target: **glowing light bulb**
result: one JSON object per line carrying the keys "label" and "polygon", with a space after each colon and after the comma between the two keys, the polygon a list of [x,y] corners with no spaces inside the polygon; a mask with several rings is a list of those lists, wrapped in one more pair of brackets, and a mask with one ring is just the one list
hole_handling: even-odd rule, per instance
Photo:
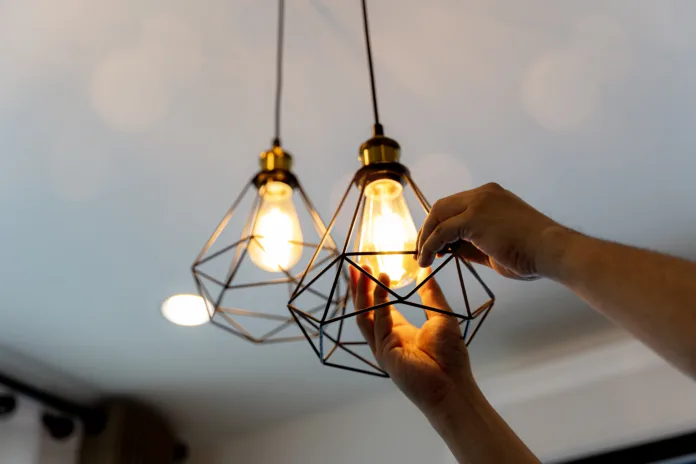
{"label": "glowing light bulb", "polygon": [[[361,224],[356,241],[356,250],[362,252],[392,252],[415,251],[417,236],[417,231],[410,212],[403,196],[403,186],[398,182],[391,179],[381,179],[369,183],[365,188],[364,193],[366,197],[362,212]],[[371,266],[374,274],[386,273],[390,277],[391,283],[391,288],[399,288],[414,282],[417,277],[419,270],[418,264],[411,254],[363,255],[360,260],[361,265],[367,264]]]}
{"label": "glowing light bulb", "polygon": [[262,198],[252,233],[253,238],[249,243],[248,252],[252,262],[262,269],[271,272],[278,272],[292,268],[300,259],[302,254],[302,243],[303,239],[298,217],[292,199],[292,188],[283,182],[269,181],[258,191]]}

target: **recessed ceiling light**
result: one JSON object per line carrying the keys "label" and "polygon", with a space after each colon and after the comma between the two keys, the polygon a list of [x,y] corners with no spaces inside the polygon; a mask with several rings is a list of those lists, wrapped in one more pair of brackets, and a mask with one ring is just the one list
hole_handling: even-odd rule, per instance
{"label": "recessed ceiling light", "polygon": [[210,318],[206,305],[206,301],[198,295],[186,294],[177,294],[166,299],[163,303],[161,309],[162,313],[166,319],[175,324],[183,326],[197,326],[208,322]]}

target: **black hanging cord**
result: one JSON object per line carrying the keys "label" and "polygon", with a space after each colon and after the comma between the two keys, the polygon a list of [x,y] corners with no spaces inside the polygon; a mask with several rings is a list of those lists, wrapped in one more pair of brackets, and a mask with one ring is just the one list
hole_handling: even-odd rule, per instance
{"label": "black hanging cord", "polygon": [[276,84],[275,107],[275,134],[273,144],[276,147],[281,146],[280,137],[281,102],[282,92],[283,68],[284,29],[285,5],[284,0],[279,0],[278,7],[278,21],[277,40],[276,63]]}
{"label": "black hanging cord", "polygon": [[366,47],[369,71],[371,88],[371,92],[374,118],[374,124],[373,129],[374,135],[383,135],[383,127],[379,120],[379,116],[377,100],[375,80],[370,37],[369,30],[369,26],[366,0],[362,0],[362,7],[364,31],[364,35]]}

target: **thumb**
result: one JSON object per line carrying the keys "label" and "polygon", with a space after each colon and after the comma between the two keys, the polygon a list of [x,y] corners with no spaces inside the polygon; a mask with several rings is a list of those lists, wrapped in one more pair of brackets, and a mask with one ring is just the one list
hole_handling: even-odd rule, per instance
{"label": "thumb", "polygon": [[428,267],[421,270],[418,277],[418,285],[421,285],[418,290],[419,295],[423,304],[429,306],[447,311],[451,311],[448,303],[439,285],[434,277],[429,277],[432,272],[432,268]]}
{"label": "thumb", "polygon": [[[423,305],[438,309],[452,314],[452,310],[440,286],[433,276],[431,278],[432,268],[423,268],[419,274],[418,279],[418,284],[424,283],[418,288],[418,293],[421,299]],[[425,311],[428,319],[436,317],[444,318],[451,322],[453,327],[458,327],[458,319],[453,315],[447,315],[434,311]]]}

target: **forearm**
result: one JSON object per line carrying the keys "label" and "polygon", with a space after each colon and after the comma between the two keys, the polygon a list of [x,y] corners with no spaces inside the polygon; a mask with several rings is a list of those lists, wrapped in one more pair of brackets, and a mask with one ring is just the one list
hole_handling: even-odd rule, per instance
{"label": "forearm", "polygon": [[539,462],[535,456],[517,436],[488,402],[476,385],[453,393],[450,398],[438,407],[437,411],[427,415],[431,423],[444,440],[459,464],[510,463],[522,464]]}
{"label": "forearm", "polygon": [[571,231],[557,231],[551,234],[547,247],[550,253],[541,261],[542,273],[567,286],[596,309],[646,343],[667,359],[692,377],[696,376],[696,263],[657,253],[588,237]]}

